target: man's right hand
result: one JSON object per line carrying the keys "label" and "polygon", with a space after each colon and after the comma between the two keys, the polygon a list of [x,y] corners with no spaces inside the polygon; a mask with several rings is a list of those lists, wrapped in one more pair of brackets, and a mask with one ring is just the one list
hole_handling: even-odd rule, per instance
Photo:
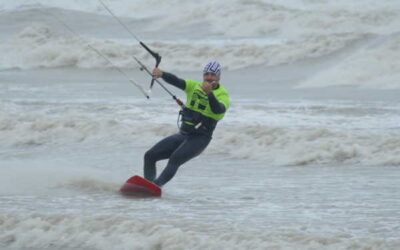
{"label": "man's right hand", "polygon": [[152,75],[153,75],[154,78],[158,78],[162,77],[163,73],[163,71],[158,68],[154,68],[153,71]]}

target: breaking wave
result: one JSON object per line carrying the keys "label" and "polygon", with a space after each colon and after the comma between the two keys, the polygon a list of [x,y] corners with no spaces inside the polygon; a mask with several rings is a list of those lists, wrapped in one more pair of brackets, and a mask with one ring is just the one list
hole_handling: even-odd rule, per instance
{"label": "breaking wave", "polygon": [[[136,31],[146,37],[145,41],[152,48],[163,56],[163,67],[173,71],[197,71],[206,62],[213,58],[220,61],[226,70],[235,70],[256,66],[267,67],[323,57],[345,51],[346,56],[336,60],[324,69],[316,70],[315,74],[305,81],[298,83],[300,87],[321,87],[342,85],[372,88],[398,89],[400,61],[399,48],[400,7],[398,3],[388,0],[379,3],[371,0],[363,1],[363,8],[359,8],[359,4],[348,1],[324,2],[304,1],[300,4],[291,1],[249,0],[229,1],[225,0],[217,2],[210,0],[199,3],[176,0],[172,2],[154,1],[111,1],[106,1],[110,8]],[[7,29],[0,45],[0,70],[69,67],[89,69],[112,67],[107,62],[88,47],[89,44],[108,57],[115,65],[125,68],[137,68],[133,55],[153,66],[153,59],[120,27],[116,23],[98,1],[88,1],[83,4],[79,1],[55,1],[39,0],[41,7],[18,0],[0,6],[4,10],[0,18],[17,22],[13,30]],[[51,15],[57,16],[67,24],[72,26],[80,36],[73,35],[61,24],[50,18]],[[167,16],[164,12],[165,8],[171,10]]]}
{"label": "breaking wave", "polygon": [[[309,58],[320,57],[341,49],[354,42],[362,39],[365,35],[351,34],[337,34],[332,36],[324,35],[296,41],[292,41],[280,44],[265,42],[234,41],[224,40],[210,42],[206,41],[194,42],[188,40],[147,42],[149,46],[164,56],[163,66],[169,70],[192,71],[198,70],[210,58],[216,58],[224,64],[224,69],[229,70],[239,69],[257,65],[271,66],[295,62]],[[139,68],[132,56],[136,56],[151,64],[153,59],[137,44],[130,45],[125,42],[109,40],[101,40],[58,33],[47,26],[40,25],[25,28],[15,37],[4,42],[0,47],[0,52],[5,56],[0,59],[0,69],[20,69],[43,68],[72,67],[91,69],[92,68],[111,68],[111,65],[88,46],[89,45],[95,48],[112,61],[115,65],[125,68]]]}
{"label": "breaking wave", "polygon": [[[0,246],[18,248],[43,249],[163,249],[296,249],[313,249],[317,248],[330,249],[360,248],[377,249],[396,249],[400,244],[397,240],[391,239],[386,240],[370,238],[366,239],[353,237],[346,233],[328,235],[298,231],[289,228],[271,232],[267,230],[255,231],[239,230],[233,226],[222,223],[203,225],[201,223],[192,221],[188,222],[184,221],[143,220],[125,215],[84,216],[72,215],[46,215],[34,214],[32,215],[0,215],[0,231],[5,233],[0,235]],[[194,223],[199,224],[194,227]]]}
{"label": "breaking wave", "polygon": [[395,34],[386,36],[380,36],[372,40],[362,47],[350,53],[341,61],[332,67],[317,73],[309,79],[299,85],[301,87],[316,87],[339,86],[353,86],[369,88],[369,87],[383,89],[400,89],[400,33]]}
{"label": "breaking wave", "polygon": [[[387,120],[387,127],[373,127],[380,126],[378,121],[372,120],[360,110],[358,115],[350,108],[324,108],[319,111],[319,106],[308,112],[314,116],[307,119],[307,114],[302,111],[293,111],[289,118],[281,118],[287,110],[276,110],[271,106],[265,106],[263,112],[258,106],[250,105],[238,106],[232,110],[232,115],[227,117],[217,129],[213,141],[206,152],[210,154],[219,154],[234,159],[250,159],[267,161],[277,165],[342,164],[387,165],[400,165],[400,134],[396,128],[397,118],[396,110],[377,110],[373,112],[384,112],[378,120],[391,116],[394,121]],[[5,103],[4,107],[8,107],[8,112],[0,116],[0,138],[4,147],[33,147],[51,145],[94,143],[133,143],[137,145],[147,144],[151,141],[156,141],[177,131],[177,126],[170,117],[176,114],[174,107],[157,105],[159,107],[148,107],[145,112],[135,104],[116,104],[110,105],[98,103],[69,104],[55,103],[42,103],[40,110],[32,104],[23,102],[16,104]],[[332,119],[319,126],[313,126],[312,123],[320,123],[318,112],[325,116],[329,115]],[[299,120],[295,126],[290,126],[296,118],[296,112],[301,113],[304,124]],[[248,114],[240,120],[234,116],[236,112]],[[26,110],[27,105],[32,110],[27,114],[15,110]],[[346,124],[340,126],[342,119],[347,119]],[[255,125],[251,122],[258,119],[260,123]],[[338,118],[334,118],[335,113],[339,113]],[[352,118],[346,118],[342,115],[347,115]]]}
{"label": "breaking wave", "polygon": [[223,135],[219,137],[211,147],[212,151],[227,155],[231,158],[242,159],[249,159],[266,160],[272,164],[281,165],[336,164],[392,165],[400,166],[399,145],[400,134],[395,131],[384,134],[380,132],[375,133],[368,130],[360,131],[347,131],[331,129],[317,128],[293,128],[258,126],[249,127],[229,128],[217,132]]}

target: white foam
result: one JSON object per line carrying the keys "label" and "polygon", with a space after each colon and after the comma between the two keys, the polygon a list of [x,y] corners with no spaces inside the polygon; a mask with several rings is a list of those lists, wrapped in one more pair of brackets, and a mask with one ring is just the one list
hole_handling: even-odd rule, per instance
{"label": "white foam", "polygon": [[[28,26],[16,36],[0,45],[0,51],[4,55],[0,60],[0,69],[21,68],[21,69],[38,68],[74,67],[83,68],[111,68],[112,66],[95,52],[88,47],[89,44],[106,56],[117,66],[127,68],[139,68],[132,58],[133,54],[147,62],[154,63],[145,50],[135,43],[130,45],[125,42],[120,42],[108,40],[96,40],[67,34],[63,35],[46,26]],[[303,59],[323,56],[344,47],[355,40],[362,38],[358,35],[343,35],[325,36],[280,44],[267,42],[263,43],[257,42],[248,44],[247,40],[224,43],[218,40],[214,43],[206,42],[198,43],[169,41],[148,43],[153,49],[164,56],[163,67],[173,70],[189,71],[198,70],[210,58],[216,58],[223,64],[225,69],[238,69],[263,64],[270,66],[298,61]]]}
{"label": "white foam", "polygon": [[[4,44],[0,48],[4,56],[1,61],[1,68],[20,68],[22,69],[44,67],[42,68],[68,67],[95,68],[98,67],[112,67],[107,62],[88,47],[88,44],[90,44],[98,49],[118,66],[132,66],[132,60],[129,55],[135,54],[133,46],[119,46],[110,41],[103,41],[100,46],[95,42],[91,42],[91,40],[71,35],[61,35],[47,27],[39,25],[28,27],[18,34],[18,36]],[[113,60],[113,58],[118,58],[118,60]]]}
{"label": "white foam", "polygon": [[[171,71],[195,71],[212,58],[221,62],[226,70],[235,70],[260,65],[265,67],[296,62],[311,58],[317,58],[336,53],[342,49],[347,48],[348,57],[342,61],[334,62],[322,72],[316,69],[316,75],[299,86],[304,87],[347,85],[374,88],[399,88],[398,32],[400,32],[400,5],[395,1],[363,1],[363,8],[359,8],[359,3],[355,1],[320,2],[310,1],[297,2],[284,0],[228,1],[205,0],[201,3],[176,0],[172,2],[152,1],[110,1],[105,2],[118,16],[130,18],[133,22],[130,27],[140,36],[145,33],[147,44],[163,56],[163,67]],[[112,25],[103,28],[101,32],[116,39],[109,40],[92,38],[97,33],[88,27],[75,30],[80,34],[88,34],[83,37],[76,37],[53,22],[27,27],[23,31],[20,27],[27,24],[25,19],[15,32],[20,33],[16,37],[3,40],[0,46],[0,69],[18,69],[66,67],[91,68],[107,68],[111,67],[106,61],[88,48],[89,43],[108,57],[118,66],[128,68],[138,67],[131,57],[135,55],[151,65],[154,61],[133,39],[123,40],[118,38],[129,36],[125,30]],[[60,16],[61,20],[73,27],[79,27],[79,21],[88,24],[94,23],[93,14],[103,22],[117,24],[98,1],[86,1],[84,5],[79,1],[49,1],[41,0],[41,4],[46,7],[55,7],[74,11],[68,13],[55,9],[45,9]],[[12,13],[35,6],[20,6],[24,1],[3,2],[2,8]],[[355,41],[368,41],[371,36],[376,37],[377,45],[351,48]],[[41,17],[45,14],[37,9],[30,9],[29,15],[41,21],[51,20]],[[164,9],[169,9],[168,15],[164,14]],[[79,16],[79,20],[74,20],[74,15]]]}
{"label": "white foam", "polygon": [[312,233],[299,229],[285,228],[283,224],[281,230],[276,229],[272,232],[268,230],[261,230],[255,231],[222,223],[206,224],[193,221],[177,220],[147,220],[127,215],[98,215],[94,216],[62,215],[48,215],[35,214],[31,215],[0,215],[0,230],[5,232],[0,238],[0,245],[15,248],[44,249],[50,248],[65,249],[192,249],[273,249],[314,249],[318,248],[329,249],[354,248],[393,249],[399,246],[398,240],[392,239],[383,240],[376,238],[359,238],[347,233],[339,233],[328,235],[322,233]]}
{"label": "white foam", "polygon": [[[141,135],[164,136],[173,131],[174,125],[165,126],[164,122],[170,119],[170,114],[176,114],[176,111],[170,106],[158,107],[148,112],[143,112],[142,108],[135,105],[117,104],[112,105],[92,103],[84,104],[42,103],[36,103],[24,102],[15,104],[6,102],[5,107],[6,110],[0,116],[0,139],[6,144],[17,146],[36,146],[57,143],[83,143],[95,140],[102,140],[108,137],[118,138],[124,140],[128,138],[135,138],[138,144],[139,142],[147,139]],[[152,120],[152,112],[156,112],[159,115],[157,121]],[[154,126],[146,126],[150,121]],[[103,115],[99,116],[96,113],[100,111]],[[30,110],[27,115],[25,107]]]}
{"label": "white foam", "polygon": [[226,128],[218,131],[219,135],[210,146],[210,152],[217,154],[222,154],[234,159],[254,159],[266,161],[278,165],[298,165],[321,164],[352,164],[375,165],[400,165],[399,146],[400,133],[395,132],[382,134],[369,131],[364,131],[360,132],[318,128],[295,128],[291,129],[279,127],[257,126],[252,127]]}
{"label": "white foam", "polygon": [[378,37],[363,47],[353,52],[349,52],[347,57],[332,67],[318,73],[298,86],[302,87],[316,87],[339,86],[355,86],[365,88],[392,89],[396,89],[400,88],[400,34]]}
{"label": "white foam", "polygon": [[[219,1],[207,0],[200,2],[177,0],[167,2],[161,1],[148,1],[144,0],[134,1],[125,0],[121,1],[110,1],[105,2],[116,15],[133,18],[154,18],[154,24],[160,28],[171,27],[184,27],[191,24],[204,23],[209,25],[212,34],[223,34],[230,37],[262,36],[281,35],[287,37],[308,36],[312,34],[326,34],[352,32],[361,33],[370,32],[391,33],[395,30],[399,30],[399,15],[400,5],[395,1],[387,0],[378,2],[371,0],[363,1],[361,9],[358,1],[342,1],[328,2],[304,1],[300,3],[295,1],[277,0],[235,1],[223,0]],[[46,7],[52,7],[89,12],[98,14],[109,15],[98,1],[94,0],[82,2],[77,0],[73,1],[60,1],[38,0],[36,1]],[[5,2],[1,8],[9,10],[20,8],[17,6],[27,2],[22,0]],[[167,15],[165,9],[169,10]]]}
{"label": "white foam", "polygon": [[[291,109],[290,104],[286,107],[280,103],[272,105],[236,105],[217,128],[212,142],[207,152],[211,154],[222,154],[231,159],[250,159],[269,162],[280,165],[335,164],[400,165],[399,143],[400,135],[397,131],[399,116],[396,110],[348,106],[310,106],[303,109]],[[84,103],[80,104],[46,103],[36,104],[23,102],[8,106],[0,117],[0,137],[3,147],[33,147],[53,145],[95,144],[100,142],[109,145],[124,143],[134,143],[138,145],[158,140],[177,131],[177,126],[171,116],[176,114],[175,106],[162,106],[163,101],[158,105],[144,108],[131,104],[118,104]],[[372,112],[376,113],[373,117],[366,115]],[[25,113],[29,108],[29,115]]]}

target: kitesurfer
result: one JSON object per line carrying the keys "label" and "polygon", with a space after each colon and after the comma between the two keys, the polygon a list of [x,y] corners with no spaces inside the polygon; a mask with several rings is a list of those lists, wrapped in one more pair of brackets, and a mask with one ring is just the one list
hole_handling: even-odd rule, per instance
{"label": "kitesurfer", "polygon": [[[204,67],[203,74],[203,82],[191,80],[183,80],[172,74],[157,68],[153,69],[153,77],[157,78],[161,78],[168,83],[186,92],[187,98],[183,109],[181,112],[182,118],[179,132],[163,139],[146,152],[144,156],[144,178],[150,181],[161,187],[173,178],[180,166],[189,160],[199,155],[207,147],[211,140],[213,132],[217,124],[224,116],[230,105],[230,99],[227,90],[220,84],[221,66],[217,61],[211,61]],[[167,165],[158,178],[156,178],[156,162],[164,159],[168,159]]]}

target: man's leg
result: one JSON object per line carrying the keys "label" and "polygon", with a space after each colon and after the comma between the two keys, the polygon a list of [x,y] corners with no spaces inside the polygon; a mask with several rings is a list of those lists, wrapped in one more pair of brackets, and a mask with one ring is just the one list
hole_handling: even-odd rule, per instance
{"label": "man's leg", "polygon": [[154,181],[158,186],[162,186],[172,179],[175,174],[180,166],[187,161],[199,155],[207,146],[211,140],[211,138],[206,136],[188,136],[184,142],[172,153],[170,157],[167,165],[160,176]]}
{"label": "man's leg", "polygon": [[178,133],[167,137],[160,141],[145,153],[144,158],[144,178],[150,181],[154,181],[156,174],[156,162],[160,160],[169,158],[171,155],[179,146],[185,139],[185,136]]}

